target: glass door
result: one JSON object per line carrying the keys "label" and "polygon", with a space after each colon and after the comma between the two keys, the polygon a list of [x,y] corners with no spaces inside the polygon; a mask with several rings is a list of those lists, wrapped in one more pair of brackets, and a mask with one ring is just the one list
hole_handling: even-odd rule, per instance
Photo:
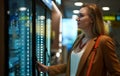
{"label": "glass door", "polygon": [[[46,59],[45,58],[45,47],[46,49],[45,44],[46,46],[45,41],[46,41],[45,36],[45,9],[41,6],[37,4],[36,5],[36,53],[37,61],[42,62],[40,63],[45,64]],[[41,76],[45,76],[45,73],[41,72],[40,73],[39,75]]]}
{"label": "glass door", "polygon": [[[48,8],[46,8],[44,3],[42,4],[40,3],[39,5],[39,0],[37,4],[36,2],[36,53],[37,61],[38,61],[43,64],[49,66],[50,64],[50,51],[51,47],[50,49],[51,45],[50,47],[51,41],[50,39],[51,35],[51,11],[48,10]],[[48,76],[48,74],[46,73],[41,72],[37,75],[44,76]]]}
{"label": "glass door", "polygon": [[46,65],[49,66],[50,66],[51,54],[51,12],[47,11],[46,12]]}
{"label": "glass door", "polygon": [[31,49],[32,45],[31,46],[32,42],[32,29],[31,31],[32,24],[32,20],[31,5],[31,1],[25,0],[9,0],[9,12],[8,10],[9,18],[9,23],[8,27],[9,31],[8,29],[9,33],[8,31],[9,37],[9,76],[32,76],[32,47]]}

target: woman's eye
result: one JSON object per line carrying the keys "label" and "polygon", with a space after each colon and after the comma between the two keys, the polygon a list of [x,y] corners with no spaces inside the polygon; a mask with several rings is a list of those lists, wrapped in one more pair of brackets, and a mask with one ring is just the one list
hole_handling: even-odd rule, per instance
{"label": "woman's eye", "polygon": [[83,17],[84,15],[80,13],[78,16],[79,17]]}

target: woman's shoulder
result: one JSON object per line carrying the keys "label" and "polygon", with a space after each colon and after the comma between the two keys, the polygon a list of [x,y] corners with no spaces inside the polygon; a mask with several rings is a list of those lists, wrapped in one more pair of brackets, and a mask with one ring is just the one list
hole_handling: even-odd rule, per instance
{"label": "woman's shoulder", "polygon": [[101,43],[105,43],[103,44],[108,43],[114,43],[114,42],[113,38],[108,35],[101,35],[100,39]]}
{"label": "woman's shoulder", "polygon": [[108,35],[101,35],[101,39],[104,40],[112,40],[112,38]]}

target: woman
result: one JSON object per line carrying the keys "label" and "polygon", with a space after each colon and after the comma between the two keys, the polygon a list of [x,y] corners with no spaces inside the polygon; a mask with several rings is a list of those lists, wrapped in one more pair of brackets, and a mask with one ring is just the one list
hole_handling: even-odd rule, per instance
{"label": "woman", "polygon": [[[82,34],[79,35],[74,44],[71,50],[69,55],[67,64],[62,64],[51,66],[46,66],[38,62],[37,61],[39,71],[48,72],[49,76],[54,76],[61,73],[66,73],[66,76],[107,76],[109,74],[111,76],[120,76],[120,63],[118,59],[116,54],[115,53],[115,46],[113,40],[108,36],[104,34],[106,34],[104,29],[104,25],[101,12],[97,5],[95,4],[86,4],[82,6],[79,11],[80,12],[78,18],[77,17],[78,29],[79,27],[82,31]],[[89,75],[87,75],[89,67],[90,67],[90,62],[93,55],[93,52],[96,41],[98,38],[99,37],[100,37],[98,45],[94,58],[92,62],[92,66],[90,70]]]}

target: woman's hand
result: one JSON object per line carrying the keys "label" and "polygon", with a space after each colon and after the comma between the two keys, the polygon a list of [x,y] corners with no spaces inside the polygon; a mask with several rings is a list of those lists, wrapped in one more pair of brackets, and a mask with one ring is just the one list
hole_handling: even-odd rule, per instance
{"label": "woman's hand", "polygon": [[40,63],[40,62],[37,61],[36,64],[37,68],[39,72],[48,72],[48,66],[45,65]]}

